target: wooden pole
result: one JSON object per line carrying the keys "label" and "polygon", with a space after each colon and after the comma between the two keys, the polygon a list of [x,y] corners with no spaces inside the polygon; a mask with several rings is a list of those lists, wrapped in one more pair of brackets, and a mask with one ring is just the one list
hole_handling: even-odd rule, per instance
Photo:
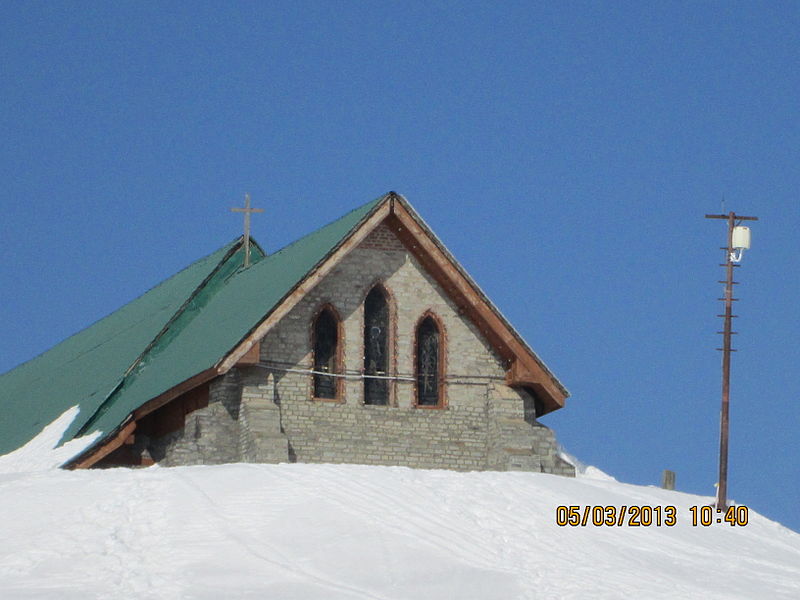
{"label": "wooden pole", "polygon": [[755,217],[737,215],[732,211],[725,215],[705,215],[706,218],[721,219],[726,219],[728,224],[727,239],[727,246],[723,248],[725,252],[726,260],[723,265],[726,269],[725,291],[723,300],[725,309],[722,316],[724,320],[723,337],[723,347],[719,350],[723,351],[720,428],[719,465],[719,474],[716,499],[716,509],[721,510],[727,509],[727,486],[729,443],[729,414],[730,392],[730,362],[731,352],[736,351],[731,348],[732,324],[732,303],[736,300],[733,296],[733,268],[740,266],[734,263],[732,256],[734,251],[732,243],[733,230],[737,221],[750,220],[759,220]]}

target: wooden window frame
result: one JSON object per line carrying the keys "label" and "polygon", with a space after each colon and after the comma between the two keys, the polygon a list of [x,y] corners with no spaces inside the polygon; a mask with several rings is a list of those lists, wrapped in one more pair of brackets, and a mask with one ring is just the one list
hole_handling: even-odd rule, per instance
{"label": "wooden window frame", "polygon": [[[366,349],[364,345],[364,330],[366,326],[366,299],[375,288],[379,288],[383,294],[387,305],[388,318],[387,349],[389,356],[387,362],[388,373],[397,373],[396,330],[396,305],[394,295],[382,280],[375,280],[368,286],[363,296],[361,304],[362,308],[361,333],[360,337],[361,361],[361,368],[362,374],[367,373],[364,364],[366,357]],[[386,405],[367,404],[365,390],[366,379],[361,384],[361,404],[365,406],[392,407],[397,407],[396,380],[388,380],[388,397]]]}
{"label": "wooden window frame", "polygon": [[[414,378],[414,392],[413,407],[417,409],[430,410],[443,410],[448,408],[447,391],[445,376],[447,369],[447,334],[442,320],[433,310],[429,309],[420,316],[415,324],[413,332],[413,355],[412,359]],[[419,328],[426,318],[431,318],[437,326],[439,333],[439,341],[437,373],[439,385],[438,390],[438,400],[436,405],[419,405],[418,374]]]}
{"label": "wooden window frame", "polygon": [[[316,371],[316,362],[315,358],[317,320],[324,311],[329,311],[336,322],[337,330],[337,346],[334,355],[334,374],[341,375],[343,370],[344,346],[344,329],[342,320],[338,312],[331,302],[326,302],[319,307],[312,316],[310,328],[311,369]],[[344,377],[334,377],[335,385],[335,398],[316,397],[315,392],[314,379],[316,375],[313,372],[310,377],[310,391],[309,395],[313,401],[333,403],[344,403]]]}

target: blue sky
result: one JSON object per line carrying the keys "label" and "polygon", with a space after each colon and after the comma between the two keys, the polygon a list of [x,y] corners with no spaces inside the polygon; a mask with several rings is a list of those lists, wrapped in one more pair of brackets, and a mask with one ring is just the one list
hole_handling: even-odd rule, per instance
{"label": "blue sky", "polygon": [[738,298],[731,403],[730,497],[800,531],[798,447],[800,381],[798,344],[800,139],[800,5],[794,2],[476,3],[425,2],[35,3],[0,3],[0,165],[3,259],[0,263],[0,371],[6,371],[93,322],[241,233],[241,217],[228,211],[248,193],[266,212],[254,218],[253,235],[271,251],[387,191],[396,190],[407,198],[572,393],[567,408],[544,418],[570,452],[626,482],[657,485],[664,468],[676,470],[678,489],[713,495],[716,482],[720,384],[720,306],[724,223],[702,218],[725,209],[755,216],[752,247],[737,272]]}

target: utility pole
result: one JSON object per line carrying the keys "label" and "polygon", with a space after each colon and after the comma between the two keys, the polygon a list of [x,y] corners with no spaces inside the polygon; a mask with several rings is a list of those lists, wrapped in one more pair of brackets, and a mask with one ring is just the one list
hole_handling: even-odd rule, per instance
{"label": "utility pole", "polygon": [[[718,299],[724,302],[724,314],[718,316],[724,318],[723,332],[717,332],[723,335],[723,347],[716,349],[723,352],[722,369],[722,382],[720,428],[719,473],[716,502],[716,509],[721,510],[727,509],[727,486],[730,388],[730,362],[731,352],[736,352],[731,347],[731,336],[737,332],[732,332],[731,321],[736,315],[732,315],[732,303],[737,300],[733,295],[733,288],[738,282],[733,281],[733,271],[735,267],[741,267],[738,263],[741,258],[741,251],[749,246],[749,230],[747,230],[746,246],[742,241],[734,241],[734,229],[743,221],[758,220],[758,217],[736,215],[733,211],[727,214],[715,215],[706,214],[705,218],[727,220],[728,227],[727,236],[727,246],[722,248],[725,252],[726,259],[724,264],[719,265],[726,268],[726,280],[718,283],[725,283],[724,298]],[[740,252],[737,258],[736,250]]]}

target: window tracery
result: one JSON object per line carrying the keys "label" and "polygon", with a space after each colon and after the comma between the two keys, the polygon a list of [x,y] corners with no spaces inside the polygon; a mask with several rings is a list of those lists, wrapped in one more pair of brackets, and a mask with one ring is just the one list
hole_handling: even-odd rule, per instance
{"label": "window tracery", "polygon": [[[364,304],[364,375],[387,377],[389,369],[389,311],[388,304],[385,294],[379,286],[374,286],[366,298]],[[389,401],[389,379],[365,377],[364,382],[364,404],[387,405]]]}
{"label": "window tracery", "polygon": [[330,308],[326,307],[317,316],[314,325],[313,337],[314,341],[313,354],[314,373],[313,378],[313,393],[315,398],[332,399],[337,398],[338,387],[336,379],[333,375],[337,372],[337,362],[339,346],[339,325],[338,320]]}
{"label": "window tracery", "polygon": [[439,326],[432,316],[427,316],[418,325],[416,333],[416,368],[417,406],[439,406],[441,393],[440,382],[441,344]]}

